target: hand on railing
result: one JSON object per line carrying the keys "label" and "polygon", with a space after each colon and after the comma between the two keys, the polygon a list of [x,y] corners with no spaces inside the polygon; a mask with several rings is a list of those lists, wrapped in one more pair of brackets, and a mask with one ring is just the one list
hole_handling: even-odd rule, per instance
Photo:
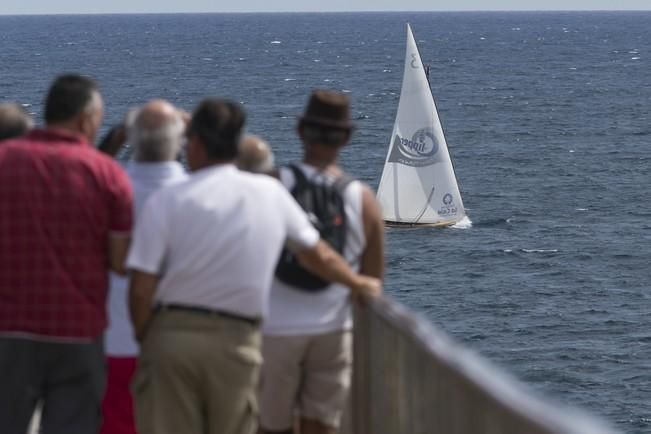
{"label": "hand on railing", "polygon": [[354,302],[363,304],[374,298],[380,297],[382,293],[382,281],[376,278],[364,275],[358,275],[356,284],[351,289],[351,300]]}

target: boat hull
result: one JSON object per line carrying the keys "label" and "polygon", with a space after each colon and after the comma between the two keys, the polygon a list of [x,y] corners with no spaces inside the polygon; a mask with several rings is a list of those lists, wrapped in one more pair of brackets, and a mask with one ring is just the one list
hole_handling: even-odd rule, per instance
{"label": "boat hull", "polygon": [[385,226],[390,227],[398,227],[402,228],[417,227],[447,227],[455,225],[458,221],[451,221],[432,223],[416,223],[398,222],[386,220],[384,222]]}

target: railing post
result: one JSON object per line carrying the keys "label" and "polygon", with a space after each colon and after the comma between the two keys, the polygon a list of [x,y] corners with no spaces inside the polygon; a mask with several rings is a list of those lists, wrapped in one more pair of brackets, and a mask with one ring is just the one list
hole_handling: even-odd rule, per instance
{"label": "railing post", "polygon": [[349,401],[349,405],[351,428],[347,434],[372,434],[369,430],[369,397],[368,393],[369,385],[369,372],[370,360],[368,360],[369,346],[369,334],[368,307],[357,303],[353,304],[354,320],[353,349],[353,371],[351,392]]}

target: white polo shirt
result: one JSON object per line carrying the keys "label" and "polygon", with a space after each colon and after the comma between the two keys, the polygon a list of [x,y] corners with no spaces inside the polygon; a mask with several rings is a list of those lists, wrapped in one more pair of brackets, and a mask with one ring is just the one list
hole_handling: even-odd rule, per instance
{"label": "white polo shirt", "polygon": [[[110,356],[121,357],[135,357],[139,352],[137,344],[133,336],[133,331],[128,311],[128,289],[129,283],[128,279],[110,272],[110,284],[108,298],[108,314],[109,322],[105,336],[106,353]],[[178,183],[186,180],[188,176],[180,163],[173,161],[150,163],[143,163],[129,160],[125,167],[132,183],[134,194],[134,210],[135,222],[139,219],[140,212],[145,202],[152,193],[166,186]]]}
{"label": "white polo shirt", "polygon": [[181,304],[225,311],[252,318],[266,316],[268,295],[277,260],[286,240],[293,241],[298,247],[311,248],[319,241],[319,234],[311,225],[305,213],[281,184],[271,177],[241,172],[230,164],[207,167],[193,174],[188,181],[158,191],[151,196],[145,205],[137,222],[127,262],[129,268],[161,276],[154,299],[163,304]]}

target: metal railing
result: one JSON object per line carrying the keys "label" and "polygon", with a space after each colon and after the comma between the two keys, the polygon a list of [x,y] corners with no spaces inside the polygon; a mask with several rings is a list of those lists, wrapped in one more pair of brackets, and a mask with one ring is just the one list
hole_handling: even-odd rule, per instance
{"label": "metal railing", "polygon": [[351,395],[349,412],[342,430],[349,434],[581,434],[614,434],[610,427],[598,420],[579,412],[561,408],[533,396],[523,385],[498,370],[474,353],[460,346],[435,328],[427,321],[390,299],[381,299],[364,306],[357,306],[355,314],[355,337],[353,389]]}

